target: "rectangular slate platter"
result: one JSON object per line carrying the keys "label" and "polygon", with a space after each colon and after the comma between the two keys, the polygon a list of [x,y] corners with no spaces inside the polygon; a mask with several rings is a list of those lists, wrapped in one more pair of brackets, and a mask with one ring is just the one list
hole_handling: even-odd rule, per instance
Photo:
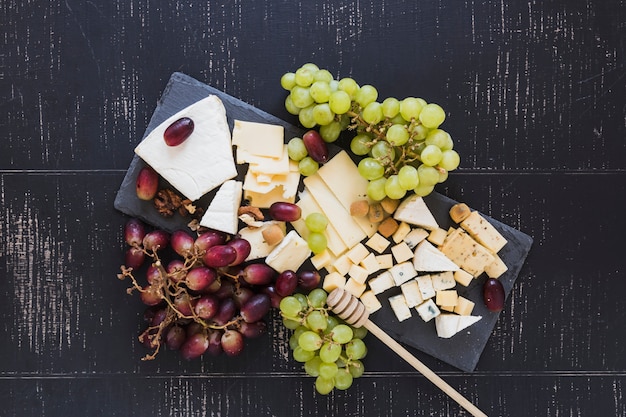
{"label": "rectangular slate platter", "polygon": [[[399,288],[393,288],[378,296],[383,308],[371,315],[370,319],[400,342],[426,353],[454,367],[467,372],[473,372],[500,315],[487,310],[482,301],[482,285],[486,279],[485,274],[472,282],[467,288],[457,285],[458,293],[477,303],[472,314],[483,316],[480,321],[449,339],[439,338],[436,333],[434,322],[423,322],[416,311],[412,310],[413,317],[403,322],[397,320],[388,302],[388,298],[401,292]],[[193,103],[210,95],[217,95],[223,102],[231,132],[235,119],[281,125],[285,128],[285,139],[302,135],[305,131],[223,92],[181,73],[174,73],[169,80],[147,128],[144,137],[157,126],[173,114]],[[139,171],[146,164],[135,154],[114,201],[116,209],[130,216],[139,218],[147,223],[170,232],[187,227],[188,219],[178,215],[167,218],[158,214],[150,202],[138,200],[135,190],[135,179]],[[531,237],[490,217],[483,215],[509,242],[498,254],[509,269],[499,278],[504,286],[507,298],[518,276],[532,245]],[[449,210],[456,201],[434,191],[424,199],[442,229],[455,226],[448,215]],[[214,195],[215,190],[200,199],[198,205],[206,208]],[[246,167],[238,165],[238,179],[243,180]],[[335,146],[331,146],[331,156],[340,150]]]}

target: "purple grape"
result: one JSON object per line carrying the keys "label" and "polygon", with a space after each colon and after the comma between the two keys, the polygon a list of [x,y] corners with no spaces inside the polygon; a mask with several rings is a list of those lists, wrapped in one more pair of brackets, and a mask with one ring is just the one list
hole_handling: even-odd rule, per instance
{"label": "purple grape", "polygon": [[195,300],[192,300],[188,293],[181,293],[174,298],[174,305],[181,314],[185,316],[191,316],[195,305]]}
{"label": "purple grape", "polygon": [[232,246],[226,245],[217,245],[208,249],[202,259],[205,265],[214,268],[218,268],[225,267],[231,264],[235,260],[237,256],[237,252]]}
{"label": "purple grape", "polygon": [[170,328],[167,333],[165,337],[165,342],[167,347],[172,350],[179,350],[182,345],[185,341],[187,337],[186,332],[181,326],[175,325]]}
{"label": "purple grape", "polygon": [[260,336],[267,331],[267,325],[265,321],[261,320],[260,321],[249,323],[244,321],[241,325],[240,331],[244,337],[249,338],[255,338]]}
{"label": "purple grape", "polygon": [[227,245],[233,247],[236,252],[236,257],[234,261],[229,264],[231,265],[238,265],[244,262],[249,255],[250,255],[251,249],[250,243],[246,240],[240,237],[235,237],[228,242]]}
{"label": "purple grape", "polygon": [[204,328],[200,323],[196,322],[191,322],[185,327],[186,337],[188,338],[194,335],[203,331],[204,331]]}
{"label": "purple grape", "polygon": [[157,283],[160,280],[161,276],[160,269],[153,265],[150,265],[147,270],[146,273],[146,278],[148,283],[151,284]]}
{"label": "purple grape", "polygon": [[242,287],[235,291],[234,292],[232,296],[237,306],[240,307],[244,305],[254,294],[254,292],[249,288]]}
{"label": "purple grape", "polygon": [[158,288],[154,286],[149,285],[144,287],[142,292],[140,294],[141,301],[145,304],[149,306],[154,306],[159,304],[164,300]]}
{"label": "purple grape", "polygon": [[241,307],[240,312],[241,316],[244,320],[249,323],[256,322],[262,319],[269,311],[271,307],[271,303],[270,298],[267,294],[260,293],[253,296]]}
{"label": "purple grape", "polygon": [[150,323],[152,327],[153,326],[158,326],[166,320],[168,314],[167,309],[163,308],[156,311]]}
{"label": "purple grape", "polygon": [[165,143],[169,146],[173,147],[181,144],[191,135],[194,130],[194,123],[192,119],[187,117],[183,117],[173,122],[165,131],[163,135]]}
{"label": "purple grape", "polygon": [[157,193],[159,181],[159,177],[155,170],[148,166],[144,166],[139,172],[136,181],[136,195],[140,200],[149,201],[153,199]]}
{"label": "purple grape", "polygon": [[270,297],[271,304],[273,308],[279,308],[281,300],[283,299],[283,297],[277,293],[276,289],[274,285],[268,285],[262,289],[262,292]]}
{"label": "purple grape", "polygon": [[169,262],[166,269],[169,278],[172,282],[177,283],[183,281],[187,275],[187,271],[185,269],[185,265],[183,261],[178,259],[176,259]]}
{"label": "purple grape", "polygon": [[231,321],[233,318],[237,310],[236,304],[232,298],[227,298],[222,300],[220,304],[218,312],[213,318],[213,320],[217,325],[222,326]]}
{"label": "purple grape", "polygon": [[221,284],[218,290],[214,293],[219,299],[223,299],[230,298],[233,296],[235,289],[234,284],[228,280],[222,279]]}
{"label": "purple grape", "polygon": [[207,293],[217,293],[221,287],[222,283],[221,280],[220,280],[217,279],[202,292]]}
{"label": "purple grape", "polygon": [[302,137],[302,139],[309,155],[318,163],[323,163],[327,162],[329,157],[329,153],[328,148],[326,143],[318,132],[314,130],[308,130]]}
{"label": "purple grape", "polygon": [[298,273],[298,283],[302,289],[309,291],[317,288],[321,281],[321,275],[316,271],[302,271]]}
{"label": "purple grape", "polygon": [[184,359],[189,360],[196,358],[202,355],[208,349],[209,345],[209,340],[205,332],[200,332],[193,335],[187,338],[180,348],[181,355]]}
{"label": "purple grape", "polygon": [[195,240],[194,245],[198,251],[205,251],[214,246],[218,245],[222,245],[226,243],[227,236],[224,233],[216,231],[210,230],[199,235]]}
{"label": "purple grape", "polygon": [[248,283],[254,285],[265,285],[270,284],[275,279],[276,273],[272,268],[267,265],[263,263],[253,263],[245,267],[241,275],[244,280]]}
{"label": "purple grape", "polygon": [[137,246],[141,245],[146,233],[144,224],[140,220],[135,218],[131,218],[126,222],[124,229],[124,234],[126,243],[131,246]]}
{"label": "purple grape", "polygon": [[167,247],[170,238],[168,233],[162,230],[155,230],[148,233],[144,236],[143,245],[146,250],[155,251],[159,249],[163,249]]}
{"label": "purple grape", "polygon": [[207,350],[208,353],[213,356],[219,356],[223,351],[221,343],[221,339],[224,331],[218,330],[212,330],[209,335],[209,346]]}
{"label": "purple grape", "polygon": [[145,254],[141,248],[137,247],[131,247],[126,250],[125,257],[124,265],[128,268],[139,269],[143,265],[145,258]]}
{"label": "purple grape", "polygon": [[499,312],[503,310],[505,302],[505,291],[503,285],[498,279],[490,278],[483,284],[483,296],[484,302],[486,306],[490,311],[495,312]]}
{"label": "purple grape", "polygon": [[172,233],[170,240],[172,249],[180,256],[185,257],[192,253],[193,253],[195,239],[186,232],[182,230],[177,230]]}
{"label": "purple grape", "polygon": [[243,349],[244,345],[244,340],[242,334],[235,330],[226,330],[221,338],[221,345],[224,352],[229,356],[236,356],[240,354]]}
{"label": "purple grape", "polygon": [[286,222],[293,222],[301,218],[301,208],[295,204],[286,202],[275,202],[270,206],[269,211],[270,216],[275,220]]}
{"label": "purple grape", "polygon": [[275,287],[278,294],[283,297],[291,295],[294,293],[298,285],[298,276],[293,270],[287,270],[280,273],[276,279]]}
{"label": "purple grape", "polygon": [[215,270],[207,267],[202,266],[200,267],[196,267],[189,270],[186,275],[185,282],[188,288],[193,291],[203,291],[207,289],[217,278],[217,274]]}
{"label": "purple grape", "polygon": [[216,315],[219,310],[220,304],[218,298],[212,295],[205,295],[199,298],[195,306],[195,312],[200,318],[205,319],[211,319]]}

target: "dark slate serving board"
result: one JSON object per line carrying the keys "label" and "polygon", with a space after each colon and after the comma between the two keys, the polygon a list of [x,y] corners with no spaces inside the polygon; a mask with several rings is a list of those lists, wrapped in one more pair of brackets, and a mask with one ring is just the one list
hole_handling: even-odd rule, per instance
{"label": "dark slate serving board", "polygon": [[[477,303],[472,314],[483,316],[479,322],[449,339],[441,339],[436,334],[434,321],[424,323],[416,312],[412,310],[413,317],[403,322],[398,322],[388,302],[390,296],[400,293],[400,288],[393,288],[377,296],[384,307],[372,315],[371,320],[399,341],[418,349],[455,367],[467,372],[473,372],[500,314],[488,311],[482,301],[482,285],[486,278],[484,274],[466,288],[456,286],[460,294]],[[224,103],[231,132],[235,119],[284,125],[286,138],[302,135],[305,131],[267,113],[181,73],[174,73],[168,82],[144,135],[148,133],[171,115],[193,103],[212,94],[217,95]],[[139,200],[135,192],[135,179],[144,162],[135,155],[117,194],[114,204],[115,208],[130,216],[137,217],[154,226],[169,231],[186,228],[188,220],[178,215],[166,218],[158,214],[151,203]],[[508,267],[508,271],[500,277],[508,297],[533,243],[531,237],[492,218],[484,216],[508,241],[507,245],[498,253]],[[445,229],[454,225],[448,214],[450,207],[458,202],[438,193],[433,193],[425,198],[426,203],[441,227]],[[215,192],[214,191],[199,199],[199,206],[207,207]],[[238,166],[240,180],[245,174],[245,166]],[[340,150],[333,145],[331,155]]]}

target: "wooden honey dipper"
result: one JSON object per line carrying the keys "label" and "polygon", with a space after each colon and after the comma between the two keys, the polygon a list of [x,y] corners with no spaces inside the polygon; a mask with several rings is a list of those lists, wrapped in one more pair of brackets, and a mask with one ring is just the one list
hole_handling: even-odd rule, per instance
{"label": "wooden honey dipper", "polygon": [[349,324],[355,327],[364,327],[423,375],[430,381],[475,417],[487,417],[487,415],[480,410],[403,347],[374,323],[369,320],[369,314],[361,301],[343,289],[337,288],[330,293],[327,298],[327,303],[334,313]]}

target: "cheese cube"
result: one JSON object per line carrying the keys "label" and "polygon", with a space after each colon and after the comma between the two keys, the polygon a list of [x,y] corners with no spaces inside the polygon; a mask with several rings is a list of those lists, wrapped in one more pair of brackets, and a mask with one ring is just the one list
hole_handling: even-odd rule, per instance
{"label": "cheese cube", "polygon": [[436,298],[435,303],[440,306],[456,306],[458,297],[457,290],[440,290],[436,292]]}
{"label": "cheese cube", "polygon": [[477,243],[475,243],[472,251],[462,264],[461,268],[465,270],[471,274],[476,277],[483,273],[486,267],[494,261],[494,257],[488,249]]}
{"label": "cheese cube", "polygon": [[393,265],[393,258],[391,254],[383,254],[385,255],[380,255],[376,256],[376,260],[379,266],[379,269],[388,269],[392,267]]}
{"label": "cheese cube", "polygon": [[430,275],[424,275],[416,278],[417,283],[421,293],[422,298],[425,300],[435,297],[436,293],[433,287],[432,282]]}
{"label": "cheese cube", "polygon": [[427,322],[436,317],[440,315],[441,313],[439,309],[431,299],[430,299],[415,308],[423,321]]}
{"label": "cheese cube", "polygon": [[396,286],[399,286],[404,283],[415,277],[417,273],[413,266],[409,261],[394,265],[392,268],[388,269],[392,276]]}
{"label": "cheese cube", "polygon": [[358,244],[349,250],[346,255],[350,260],[353,264],[359,264],[369,253],[369,252],[363,244],[359,243]]}
{"label": "cheese cube", "polygon": [[366,284],[360,283],[353,278],[349,278],[344,286],[344,290],[348,292],[358,298],[361,296],[366,289]]}
{"label": "cheese cube", "polygon": [[375,294],[379,294],[393,287],[394,285],[393,277],[389,271],[386,271],[369,280],[368,283],[371,289]]}
{"label": "cheese cube", "polygon": [[400,243],[392,247],[391,251],[397,263],[401,263],[408,260],[413,258],[414,254],[411,248],[404,242],[400,242]]}
{"label": "cheese cube", "polygon": [[472,312],[475,305],[475,303],[468,299],[462,296],[459,296],[457,300],[456,306],[454,308],[454,312],[460,315],[470,315]]}
{"label": "cheese cube", "polygon": [[454,271],[453,276],[456,282],[462,285],[467,287],[471,282],[474,277],[473,276],[473,275],[462,269],[458,269],[460,270]]}
{"label": "cheese cube", "polygon": [[488,264],[484,269],[487,275],[491,278],[498,278],[509,269],[499,256],[494,255],[494,259],[492,263]]}
{"label": "cheese cube", "polygon": [[436,291],[441,290],[445,290],[450,289],[455,287],[456,283],[453,272],[449,271],[444,271],[446,272],[434,273],[430,274],[433,285],[433,287]]}
{"label": "cheese cube", "polygon": [[390,242],[384,237],[378,233],[376,233],[366,241],[365,245],[369,247],[379,253],[384,252],[386,248],[390,245]]}
{"label": "cheese cube", "polygon": [[367,279],[368,275],[369,275],[366,269],[358,265],[357,265],[352,264],[350,268],[348,274],[350,278],[354,280],[360,284],[364,284]]}
{"label": "cheese cube", "polygon": [[439,306],[439,309],[442,311],[450,312],[450,313],[454,312],[455,306]]}
{"label": "cheese cube", "polygon": [[395,243],[399,243],[404,240],[407,235],[411,230],[411,226],[404,222],[400,222],[396,231],[392,234],[392,239]]}
{"label": "cheese cube", "polygon": [[447,231],[443,229],[439,228],[430,232],[429,237],[428,235],[427,239],[436,246],[440,246],[444,241],[447,235]]}
{"label": "cheese cube", "polygon": [[352,264],[352,263],[345,253],[344,255],[342,255],[332,264],[339,274],[343,275],[347,275]]}
{"label": "cheese cube", "polygon": [[416,280],[411,280],[401,285],[401,291],[405,298],[407,305],[411,308],[416,306],[420,304],[424,301],[422,297]]}
{"label": "cheese cube", "polygon": [[328,293],[332,291],[337,288],[344,288],[346,283],[346,278],[336,272],[334,272],[326,275],[323,282],[322,288]]}
{"label": "cheese cube", "polygon": [[311,252],[306,241],[300,237],[295,230],[291,230],[285,237],[270,253],[265,259],[265,263],[280,273],[287,270],[297,271],[305,260],[309,258]]}
{"label": "cheese cube", "polygon": [[497,253],[507,242],[505,238],[496,230],[494,226],[490,223],[476,211],[474,211],[460,223],[461,227],[467,231],[474,239],[493,253]]}
{"label": "cheese cube", "polygon": [[378,257],[372,253],[371,253],[363,259],[360,264],[367,272],[368,276],[378,271],[380,268],[379,264],[376,258]]}
{"label": "cheese cube", "polygon": [[319,270],[331,264],[333,258],[329,251],[328,250],[324,250],[324,251],[311,257],[311,262],[314,267],[318,270]]}
{"label": "cheese cube", "polygon": [[372,290],[367,290],[361,295],[360,299],[367,311],[371,314],[383,307],[380,302]]}
{"label": "cheese cube", "polygon": [[391,307],[397,318],[401,322],[411,317],[412,315],[410,310],[406,303],[404,296],[401,294],[388,298]]}
{"label": "cheese cube", "polygon": [[413,249],[422,241],[428,237],[429,232],[421,228],[415,228],[410,231],[403,239],[406,244],[412,249]]}

